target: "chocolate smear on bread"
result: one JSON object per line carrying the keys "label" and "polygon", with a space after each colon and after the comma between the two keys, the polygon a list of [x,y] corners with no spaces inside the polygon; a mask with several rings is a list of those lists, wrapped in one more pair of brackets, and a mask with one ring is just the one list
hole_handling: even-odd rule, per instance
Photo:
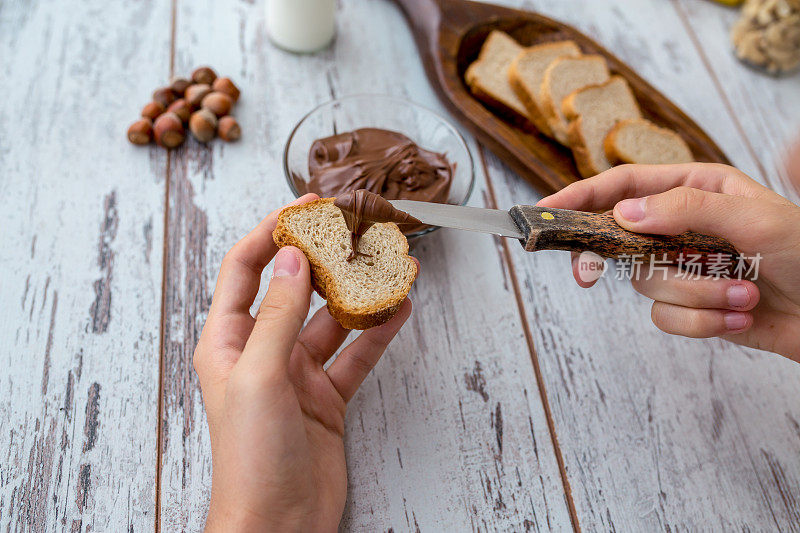
{"label": "chocolate smear on bread", "polygon": [[393,222],[397,224],[422,224],[419,220],[405,212],[398,210],[388,201],[381,196],[364,189],[359,189],[336,197],[334,205],[342,211],[347,226],[351,233],[351,253],[346,260],[351,261],[359,255],[369,255],[358,252],[358,239],[374,223]]}

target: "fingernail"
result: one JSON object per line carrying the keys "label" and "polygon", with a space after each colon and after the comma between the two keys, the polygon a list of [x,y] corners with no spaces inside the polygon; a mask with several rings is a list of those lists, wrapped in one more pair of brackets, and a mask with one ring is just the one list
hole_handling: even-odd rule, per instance
{"label": "fingernail", "polygon": [[276,255],[272,278],[292,277],[298,274],[300,267],[300,263],[296,253],[292,250],[287,248],[281,248]]}
{"label": "fingernail", "polygon": [[635,222],[642,220],[645,215],[645,206],[646,198],[638,198],[636,199],[627,199],[620,202],[616,206],[622,217],[630,221]]}
{"label": "fingernail", "polygon": [[750,296],[746,287],[742,285],[733,285],[727,289],[726,293],[729,305],[732,307],[738,307],[742,308],[747,306],[750,301]]}
{"label": "fingernail", "polygon": [[726,328],[730,331],[735,331],[744,329],[747,326],[748,318],[746,314],[735,312],[731,312],[724,315],[724,320]]}
{"label": "fingernail", "polygon": [[606,265],[602,257],[597,254],[590,251],[583,251],[578,257],[578,262],[577,266],[578,272],[578,277],[585,283],[593,283],[602,277],[605,272]]}

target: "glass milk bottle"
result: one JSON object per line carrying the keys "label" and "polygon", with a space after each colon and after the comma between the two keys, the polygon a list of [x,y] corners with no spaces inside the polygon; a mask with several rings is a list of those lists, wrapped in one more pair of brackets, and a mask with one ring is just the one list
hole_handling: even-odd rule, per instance
{"label": "glass milk bottle", "polygon": [[335,33],[335,14],[336,0],[266,0],[266,18],[267,30],[272,42],[281,48],[298,53],[306,53],[318,51],[327,46],[331,41]]}

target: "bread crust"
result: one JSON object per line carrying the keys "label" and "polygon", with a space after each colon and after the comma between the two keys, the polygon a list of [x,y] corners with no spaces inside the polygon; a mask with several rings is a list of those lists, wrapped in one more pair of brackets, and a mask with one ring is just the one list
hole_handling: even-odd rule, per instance
{"label": "bread crust", "polygon": [[[540,89],[540,99],[542,103],[542,113],[549,125],[555,139],[566,146],[571,146],[568,133],[569,125],[564,129],[556,110],[563,109],[563,102],[555,102],[549,89],[551,84],[552,73],[554,69],[560,62],[577,59],[601,63],[605,66],[606,74],[608,74],[605,58],[599,55],[593,54],[587,54],[578,57],[564,56],[553,61],[547,69]],[[588,84],[576,90],[601,84],[607,82],[609,78],[605,81],[598,84]]]}
{"label": "bread crust", "polygon": [[683,138],[676,132],[667,128],[660,127],[644,119],[626,119],[618,122],[609,132],[605,138],[603,145],[606,157],[612,165],[632,163],[637,163],[634,159],[625,155],[621,150],[617,142],[617,136],[622,129],[633,123],[640,123],[649,128],[660,133],[668,133],[673,135],[676,142],[680,143],[687,152],[691,155],[691,149]]}
{"label": "bread crust", "polygon": [[[539,105],[537,104],[532,91],[536,91],[537,95],[540,90],[540,87],[531,88],[527,87],[519,70],[519,63],[523,58],[526,52],[558,48],[563,48],[569,42],[574,49],[576,53],[580,55],[580,50],[574,42],[570,41],[559,41],[539,44],[523,49],[512,62],[509,68],[509,81],[513,90],[525,107],[529,115],[530,120],[539,132],[554,139],[554,135]],[[577,57],[576,55],[564,54],[553,60],[554,61],[562,57]]]}
{"label": "bread crust", "polygon": [[[531,118],[521,113],[493,95],[491,90],[483,86],[481,77],[476,72],[483,61],[486,61],[486,56],[490,53],[486,44],[490,39],[495,38],[494,33],[505,33],[494,30],[487,38],[480,50],[477,59],[469,65],[464,75],[464,80],[469,88],[474,97],[481,101],[494,110],[497,114],[506,119],[516,126],[526,131],[538,131],[535,125],[531,120]],[[505,34],[510,40],[514,38]]]}
{"label": "bread crust", "polygon": [[617,135],[620,130],[620,126],[627,121],[621,121],[614,126],[605,137],[603,144],[605,154],[610,164],[615,165],[625,162],[624,161],[621,155],[617,150],[616,142],[617,140]]}
{"label": "bread crust", "polygon": [[567,141],[568,145],[572,150],[574,159],[580,175],[584,178],[591,177],[603,171],[598,169],[593,165],[586,139],[582,136],[582,118],[575,108],[575,100],[579,92],[584,89],[604,85],[602,84],[596,84],[573,91],[570,95],[565,98],[562,104],[562,111],[568,121],[567,136]]}
{"label": "bread crust", "polygon": [[539,132],[549,137],[553,138],[553,133],[539,107],[533,99],[521,78],[518,68],[518,63],[521,56],[518,56],[512,63],[509,69],[509,81],[514,91],[528,112],[530,121]]}
{"label": "bread crust", "polygon": [[276,228],[273,232],[273,240],[279,247],[294,246],[301,250],[308,259],[311,269],[311,285],[319,295],[327,300],[327,307],[332,317],[344,328],[362,330],[383,324],[395,315],[410,291],[418,272],[417,263],[408,255],[409,247],[404,236],[395,223],[386,223],[403,237],[404,247],[402,251],[405,260],[414,265],[415,277],[386,297],[358,310],[348,309],[343,305],[343,300],[337,291],[336,277],[325,266],[315,261],[309,246],[296,236],[287,226],[286,217],[293,212],[309,209],[324,203],[333,203],[336,198],[323,198],[299,205],[285,207],[279,214]]}
{"label": "bread crust", "polygon": [[544,88],[549,86],[550,78],[550,67],[548,67],[540,89],[540,94],[539,98],[542,103],[541,110],[542,115],[547,123],[553,138],[562,144],[567,145],[567,139],[557,130],[558,118],[556,112],[555,103],[549,91]]}
{"label": "bread crust", "polygon": [[[586,138],[582,134],[582,124],[583,118],[576,108],[576,98],[584,91],[606,86],[620,79],[628,83],[624,78],[618,75],[613,75],[606,82],[589,85],[571,92],[562,103],[562,111],[568,122],[567,135],[567,142],[572,151],[579,172],[583,178],[592,177],[608,169],[598,168],[593,162]],[[615,164],[609,161],[610,165]]]}
{"label": "bread crust", "polygon": [[581,135],[582,121],[582,117],[578,117],[570,121],[567,130],[567,141],[572,150],[576,166],[582,178],[586,178],[591,177],[601,172],[601,170],[596,169],[592,162],[585,138]]}

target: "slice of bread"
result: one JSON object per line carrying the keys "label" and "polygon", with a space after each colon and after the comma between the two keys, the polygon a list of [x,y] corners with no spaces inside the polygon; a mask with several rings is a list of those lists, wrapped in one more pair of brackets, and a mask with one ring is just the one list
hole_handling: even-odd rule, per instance
{"label": "slice of bread", "polygon": [[359,239],[358,250],[363,254],[348,262],[351,245],[350,234],[341,211],[334,204],[334,198],[324,198],[300,205],[286,207],[280,212],[273,238],[278,246],[295,246],[305,254],[311,266],[312,287],[325,299],[331,316],[346,329],[365,329],[379,325],[389,320],[397,311],[409,292],[417,274],[417,265],[408,254],[409,248],[406,238],[395,223],[375,223]]}
{"label": "slice of bread", "polygon": [[604,145],[606,157],[611,165],[623,163],[648,164],[662,164],[685,163],[695,161],[690,148],[681,136],[671,129],[659,127],[645,119],[621,120],[613,127],[605,138]]}
{"label": "slice of bread", "polygon": [[616,75],[604,83],[573,91],[563,102],[562,111],[570,121],[568,131],[568,142],[572,149],[576,164],[581,175],[586,178],[595,175],[611,167],[604,150],[604,140],[611,129],[621,120],[641,118],[641,114],[638,104],[626,80],[620,76]]}
{"label": "slice of bread", "polygon": [[464,76],[465,80],[474,96],[484,102],[491,107],[499,110],[521,126],[530,126],[531,123],[526,109],[511,86],[508,75],[508,70],[512,62],[523,47],[507,34],[497,30],[493,30],[486,39],[477,58],[467,69]]}
{"label": "slice of bread", "polygon": [[567,131],[568,123],[562,111],[562,102],[569,94],[578,89],[592,85],[603,83],[609,79],[609,72],[605,59],[599,55],[584,55],[577,57],[563,57],[555,60],[546,68],[540,90],[541,110],[553,134],[554,138],[563,144],[568,145]]}
{"label": "slice of bread", "polygon": [[509,71],[509,80],[518,97],[525,107],[532,122],[541,133],[552,137],[553,134],[543,114],[539,98],[540,90],[544,77],[545,70],[554,60],[560,57],[576,57],[581,55],[581,50],[574,41],[569,40],[539,44],[523,49],[512,62]]}

